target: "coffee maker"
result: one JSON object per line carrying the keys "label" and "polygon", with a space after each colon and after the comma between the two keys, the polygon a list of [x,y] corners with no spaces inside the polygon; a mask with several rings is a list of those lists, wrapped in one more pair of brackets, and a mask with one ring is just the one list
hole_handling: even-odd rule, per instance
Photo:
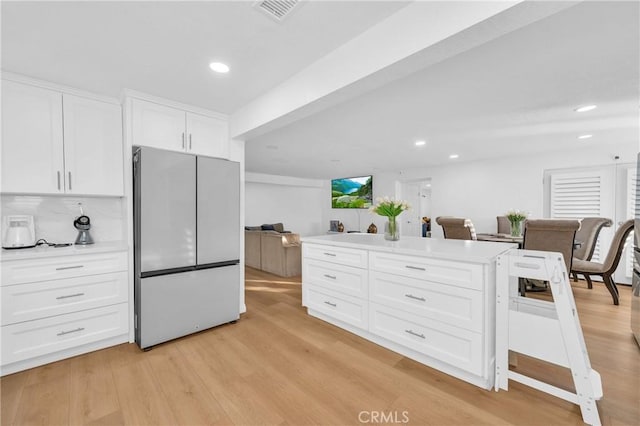
{"label": "coffee maker", "polygon": [[34,218],[30,215],[10,215],[2,217],[2,247],[6,249],[14,249],[35,247],[35,241]]}

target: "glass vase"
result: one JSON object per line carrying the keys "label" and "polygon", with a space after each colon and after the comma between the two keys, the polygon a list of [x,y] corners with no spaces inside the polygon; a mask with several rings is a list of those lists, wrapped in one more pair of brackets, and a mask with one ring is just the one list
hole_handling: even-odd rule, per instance
{"label": "glass vase", "polygon": [[396,219],[395,215],[388,217],[388,221],[385,225],[385,229],[384,238],[390,241],[398,241],[400,237]]}
{"label": "glass vase", "polygon": [[511,221],[510,224],[510,235],[513,237],[518,237],[522,236],[522,221]]}

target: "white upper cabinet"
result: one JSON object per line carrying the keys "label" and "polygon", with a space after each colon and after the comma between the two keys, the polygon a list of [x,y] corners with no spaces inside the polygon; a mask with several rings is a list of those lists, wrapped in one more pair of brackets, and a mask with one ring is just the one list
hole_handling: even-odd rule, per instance
{"label": "white upper cabinet", "polygon": [[221,158],[229,158],[228,132],[228,125],[226,121],[211,117],[193,113],[186,113],[186,125],[188,136],[188,150],[197,154]]}
{"label": "white upper cabinet", "polygon": [[158,148],[176,151],[185,151],[186,143],[185,136],[185,112],[180,110],[150,102],[134,99],[132,106],[133,115],[132,119],[133,131],[133,144]]}
{"label": "white upper cabinet", "polygon": [[153,147],[163,149],[221,158],[228,158],[228,125],[226,120],[215,117],[183,110],[139,99],[132,99],[132,123],[133,145]]}
{"label": "white upper cabinet", "polygon": [[123,156],[122,133],[122,114],[120,105],[64,94],[63,99],[64,121],[64,151],[66,192],[76,194],[123,195]]}
{"label": "white upper cabinet", "polygon": [[62,94],[54,91],[2,80],[2,192],[37,193],[59,193],[64,192],[63,182],[64,176],[62,105]]}
{"label": "white upper cabinet", "polygon": [[77,96],[7,80],[2,80],[2,192],[15,193],[105,195],[121,196],[124,192],[123,175],[122,117],[120,105]]}

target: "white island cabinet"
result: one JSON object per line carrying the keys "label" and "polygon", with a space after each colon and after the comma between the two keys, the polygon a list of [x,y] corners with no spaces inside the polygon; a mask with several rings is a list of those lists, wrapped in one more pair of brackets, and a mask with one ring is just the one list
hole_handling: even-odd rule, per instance
{"label": "white island cabinet", "polygon": [[495,262],[498,255],[517,245],[512,244],[405,237],[396,242],[385,241],[381,235],[361,234],[343,234],[303,238],[303,304],[310,314],[422,363],[458,378],[487,389],[492,388],[495,365]]}

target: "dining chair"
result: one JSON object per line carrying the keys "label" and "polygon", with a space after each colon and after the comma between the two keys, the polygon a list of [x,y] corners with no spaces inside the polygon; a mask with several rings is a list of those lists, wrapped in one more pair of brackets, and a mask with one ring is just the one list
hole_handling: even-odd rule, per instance
{"label": "dining chair", "polygon": [[436,222],[442,227],[445,239],[473,240],[477,240],[475,229],[470,219],[450,217],[441,217],[436,217]]}
{"label": "dining chair", "polygon": [[[561,253],[563,257],[568,275],[571,270],[573,255],[575,235],[580,226],[580,222],[576,220],[552,219],[537,219],[533,220],[525,220],[524,225],[523,250],[535,250],[557,252]],[[526,280],[521,280],[520,289],[520,293],[524,296],[526,290],[524,282]]]}
{"label": "dining chair", "polygon": [[611,245],[603,263],[576,259],[573,260],[573,271],[584,276],[590,288],[592,288],[591,276],[600,276],[612,297],[614,305],[619,305],[619,293],[615,282],[613,279],[613,275],[619,264],[626,240],[629,234],[634,229],[634,220],[630,219],[620,225],[614,235]]}
{"label": "dining chair", "polygon": [[509,219],[505,216],[498,216],[496,217],[497,221],[497,233],[500,234],[510,234],[511,230],[511,225]]}
{"label": "dining chair", "polygon": [[[581,260],[590,261],[594,253],[596,247],[598,236],[603,227],[611,227],[613,223],[612,219],[601,217],[586,217],[581,220],[580,229],[576,232],[575,241],[581,243],[579,247],[575,248],[573,256],[574,259]],[[571,271],[574,281],[578,281],[578,273]],[[590,279],[588,281],[588,288],[592,288],[592,283]]]}

